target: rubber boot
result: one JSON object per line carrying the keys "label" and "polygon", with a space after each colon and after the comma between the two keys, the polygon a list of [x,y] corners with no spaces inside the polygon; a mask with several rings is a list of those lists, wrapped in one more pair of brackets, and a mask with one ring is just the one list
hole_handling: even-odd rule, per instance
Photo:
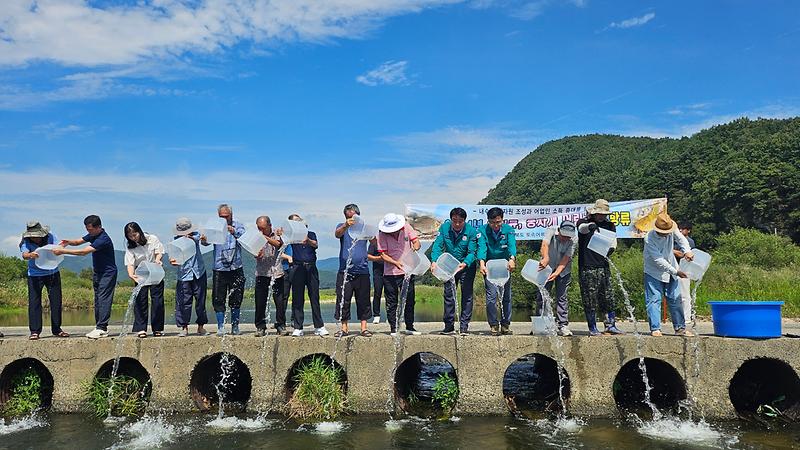
{"label": "rubber boot", "polygon": [[239,328],[240,309],[238,308],[235,308],[231,309],[231,315],[232,333],[233,335],[237,335],[241,334]]}
{"label": "rubber boot", "polygon": [[596,320],[595,314],[591,314],[588,312],[586,312],[585,315],[590,336],[595,336],[600,335],[600,333],[597,329]]}
{"label": "rubber boot", "polygon": [[224,325],[225,319],[225,313],[223,312],[216,312],[216,317],[218,329],[217,330],[217,335],[222,337],[225,333]]}

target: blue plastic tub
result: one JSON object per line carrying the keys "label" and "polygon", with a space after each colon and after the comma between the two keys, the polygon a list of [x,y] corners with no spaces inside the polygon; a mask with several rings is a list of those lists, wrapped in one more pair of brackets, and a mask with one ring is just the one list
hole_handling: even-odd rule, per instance
{"label": "blue plastic tub", "polygon": [[714,331],[715,335],[725,337],[760,338],[773,338],[782,336],[781,307],[784,301],[710,301]]}

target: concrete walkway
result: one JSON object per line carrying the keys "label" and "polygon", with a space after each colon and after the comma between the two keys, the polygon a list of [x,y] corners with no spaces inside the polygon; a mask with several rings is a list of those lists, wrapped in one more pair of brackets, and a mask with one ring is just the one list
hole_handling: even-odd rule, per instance
{"label": "concrete walkway", "polygon": [[[5,327],[0,329],[5,335],[5,339],[27,339],[29,335],[28,327]],[[784,336],[795,337],[800,337],[800,320],[794,319],[784,319],[782,324]],[[443,330],[443,324],[438,322],[421,322],[415,324],[416,329],[424,334],[431,334]],[[81,338],[85,340],[84,335],[94,328],[90,326],[68,326],[63,329],[72,335],[69,339]],[[470,324],[470,334],[491,336],[487,322],[475,322]],[[511,328],[515,335],[528,335],[531,331],[531,323],[512,323]],[[697,324],[698,334],[702,336],[713,336],[713,324],[709,321],[702,321]],[[572,322],[569,328],[578,336],[588,336],[588,328],[585,322]],[[383,333],[389,335],[389,325],[384,321],[376,325],[369,321],[368,328],[374,333]],[[633,333],[634,329],[633,323],[629,321],[618,321],[617,326],[628,333]],[[164,337],[178,337],[179,330],[173,325],[167,325],[164,333]],[[241,329],[244,335],[254,335],[256,327],[252,324],[242,324]],[[665,337],[669,337],[673,332],[671,323],[664,323],[661,327]],[[60,340],[66,338],[57,338],[50,335],[49,329],[45,328],[40,338],[46,340]],[[111,338],[119,335],[122,327],[113,325],[108,327]],[[648,325],[646,321],[637,321],[637,327],[640,332],[649,332]],[[329,338],[333,338],[333,334],[338,330],[336,323],[327,323],[326,327],[330,334]],[[361,329],[358,322],[350,322],[350,335],[354,335]],[[215,336],[216,324],[206,324],[206,330],[210,333],[209,337]],[[313,327],[307,324],[304,329],[305,337],[313,337]],[[197,327],[193,325],[189,327],[191,337]],[[137,338],[130,331],[126,337]],[[274,336],[275,332],[274,328],[270,328],[270,334]],[[152,333],[149,329],[148,339],[152,338]],[[225,329],[230,330],[229,324]],[[602,323],[598,327],[602,330]]]}

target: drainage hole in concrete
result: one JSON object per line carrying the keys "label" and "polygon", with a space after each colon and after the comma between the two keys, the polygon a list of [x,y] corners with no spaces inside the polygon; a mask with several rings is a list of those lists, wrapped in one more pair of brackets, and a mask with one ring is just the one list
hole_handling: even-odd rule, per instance
{"label": "drainage hole in concrete", "polygon": [[233,354],[220,352],[205,357],[200,360],[192,371],[190,383],[190,392],[192,400],[200,411],[206,412],[218,410],[220,398],[222,402],[223,409],[234,413],[243,411],[250,398],[252,386],[252,380],[250,372],[246,364]]}
{"label": "drainage hole in concrete", "polygon": [[[650,393],[651,402],[662,412],[669,413],[678,413],[679,403],[687,398],[686,386],[682,378],[675,368],[663,360],[652,358],[645,358],[644,361],[649,384],[651,388]],[[644,381],[638,358],[628,362],[620,369],[613,382],[613,394],[617,407],[624,413],[634,413],[643,418],[652,416],[652,411],[646,402]]]}
{"label": "drainage hole in concrete", "polygon": [[14,361],[7,365],[0,374],[0,416],[21,416],[37,410],[46,410],[51,407],[54,382],[52,375],[43,363],[33,358],[23,358]]}
{"label": "drainage hole in concrete", "polygon": [[402,410],[411,415],[422,417],[441,417],[449,415],[454,408],[458,399],[459,391],[458,380],[455,369],[451,363],[444,358],[436,354],[428,352],[420,352],[409,357],[398,366],[395,376],[395,397]]}
{"label": "drainage hole in concrete", "polygon": [[[503,393],[510,411],[514,414],[519,414],[534,419],[540,418],[549,413],[558,413],[561,409],[561,399],[559,395],[559,380],[558,365],[554,359],[540,354],[528,354],[516,360],[506,369],[503,380]],[[570,391],[570,382],[567,373],[562,368],[562,387],[561,392],[565,402],[569,399]]]}
{"label": "drainage hole in concrete", "polygon": [[790,365],[783,361],[771,358],[756,358],[745,361],[736,372],[729,384],[729,394],[731,402],[740,417],[746,420],[750,420],[769,426],[782,423],[796,423],[800,418],[800,379],[795,371]]}

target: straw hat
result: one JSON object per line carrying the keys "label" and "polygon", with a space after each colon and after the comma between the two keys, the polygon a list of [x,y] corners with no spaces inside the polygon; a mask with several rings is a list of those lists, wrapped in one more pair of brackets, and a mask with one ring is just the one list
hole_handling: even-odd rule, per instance
{"label": "straw hat", "polygon": [[185,236],[190,234],[196,230],[196,228],[190,218],[183,217],[176,220],[176,223],[173,230],[173,234],[176,236]]}
{"label": "straw hat", "polygon": [[26,230],[22,236],[23,239],[28,238],[43,238],[48,236],[49,232],[49,227],[43,225],[37,221],[29,221],[26,225]]}
{"label": "straw hat", "polygon": [[404,216],[392,213],[387,213],[384,217],[379,223],[378,227],[381,232],[387,233],[391,233],[401,230],[405,225],[406,221]]}
{"label": "straw hat", "polygon": [[671,233],[675,229],[676,225],[675,223],[667,213],[662,213],[657,216],[654,225],[654,230],[659,233],[665,233],[663,234]]}
{"label": "straw hat", "polygon": [[604,199],[598,199],[593,205],[587,208],[587,214],[603,214],[607,215],[611,214],[609,202]]}

